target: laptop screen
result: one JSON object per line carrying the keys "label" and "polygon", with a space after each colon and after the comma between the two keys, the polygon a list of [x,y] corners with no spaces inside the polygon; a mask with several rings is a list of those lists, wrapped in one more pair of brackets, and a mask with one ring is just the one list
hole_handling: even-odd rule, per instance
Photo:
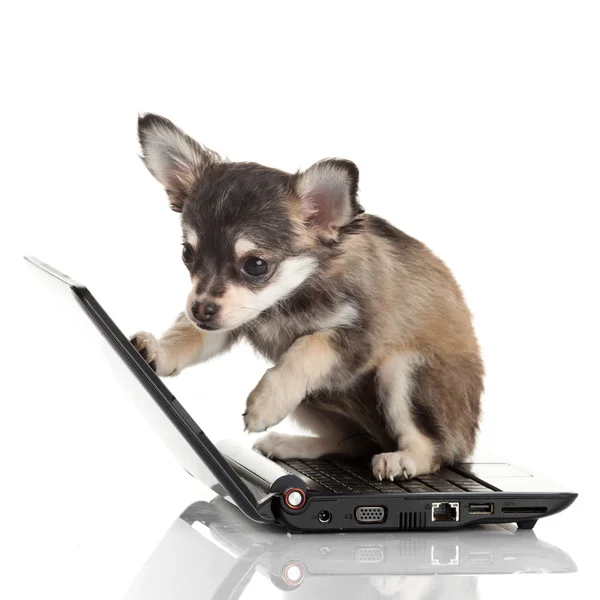
{"label": "laptop screen", "polygon": [[174,396],[139,354],[92,295],[85,287],[37,259],[27,257],[28,261],[46,274],[44,283],[56,294],[73,295],[110,346],[109,364],[141,413],[175,456],[178,461],[188,473],[210,485],[216,481],[220,483],[243,511],[254,519],[265,520],[265,515],[259,517],[254,496],[225,459]]}

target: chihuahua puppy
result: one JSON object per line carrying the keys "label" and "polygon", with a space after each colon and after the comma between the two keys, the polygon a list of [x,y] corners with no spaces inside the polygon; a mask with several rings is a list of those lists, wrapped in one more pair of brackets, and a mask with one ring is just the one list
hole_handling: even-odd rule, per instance
{"label": "chihuahua puppy", "polygon": [[427,247],[380,218],[364,212],[357,198],[359,172],[354,162],[338,159],[323,159],[305,171],[292,174],[250,162],[231,162],[195,141],[162,116],[148,114],[139,118],[138,130],[143,162],[165,189],[172,209],[181,214],[183,241],[182,258],[192,282],[184,311],[160,340],[146,332],[137,333],[131,341],[159,376],[170,376],[227,350],[242,338],[273,363],[248,397],[244,421],[248,432],[263,432],[290,415],[314,436],[292,436],[269,432],[254,447],[268,457],[310,459],[333,453],[354,456],[370,454],[375,478],[413,477],[465,459],[473,449],[478,428],[483,367],[468,308],[450,271]]}

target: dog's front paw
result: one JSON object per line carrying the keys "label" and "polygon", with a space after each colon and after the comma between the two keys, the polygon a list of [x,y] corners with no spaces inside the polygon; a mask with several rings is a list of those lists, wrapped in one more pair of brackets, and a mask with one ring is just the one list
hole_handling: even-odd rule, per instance
{"label": "dog's front paw", "polygon": [[172,374],[173,369],[169,369],[162,357],[160,345],[159,341],[151,333],[140,331],[129,339],[132,344],[152,369],[160,376],[166,376]]}
{"label": "dog's front paw", "polygon": [[130,338],[130,341],[139,353],[154,371],[158,370],[156,361],[159,353],[159,343],[151,333],[140,331]]}
{"label": "dog's front paw", "polygon": [[285,392],[280,386],[277,378],[272,371],[267,371],[256,387],[250,394],[247,400],[246,410],[243,416],[244,417],[245,429],[249,432],[263,432],[268,428],[280,422],[288,413],[284,402]]}

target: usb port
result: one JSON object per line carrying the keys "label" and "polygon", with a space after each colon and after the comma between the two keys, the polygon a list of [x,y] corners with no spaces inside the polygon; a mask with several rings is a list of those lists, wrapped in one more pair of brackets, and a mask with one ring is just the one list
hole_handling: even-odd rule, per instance
{"label": "usb port", "polygon": [[493,555],[489,552],[472,552],[468,554],[468,561],[470,564],[482,566],[489,565],[493,564]]}
{"label": "usb port", "polygon": [[468,507],[469,514],[473,515],[480,514],[492,514],[494,510],[494,506],[493,503],[470,503]]}

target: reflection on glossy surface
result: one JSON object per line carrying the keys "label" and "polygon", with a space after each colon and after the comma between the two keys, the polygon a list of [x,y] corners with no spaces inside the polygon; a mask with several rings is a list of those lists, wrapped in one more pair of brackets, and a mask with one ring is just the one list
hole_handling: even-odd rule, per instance
{"label": "reflection on glossy surface", "polygon": [[127,596],[128,600],[142,598],[149,600],[168,598],[176,600],[207,598],[224,599],[249,597],[247,588],[255,577],[264,577],[270,597],[281,597],[285,592],[294,591],[294,598],[396,598],[406,600],[424,600],[430,598],[477,599],[477,574],[574,572],[577,566],[565,552],[538,539],[532,531],[514,531],[496,526],[481,527],[454,532],[415,532],[336,534],[288,534],[279,528],[254,524],[243,516],[237,508],[218,496],[209,502],[198,502],[190,506],[174,524],[133,583]]}

